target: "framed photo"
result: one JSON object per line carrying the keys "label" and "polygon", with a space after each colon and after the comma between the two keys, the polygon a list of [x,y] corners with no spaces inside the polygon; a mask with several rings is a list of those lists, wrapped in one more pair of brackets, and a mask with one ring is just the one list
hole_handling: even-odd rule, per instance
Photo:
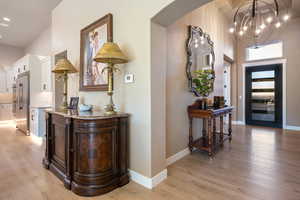
{"label": "framed photo", "polygon": [[96,55],[105,42],[113,42],[113,18],[112,14],[109,14],[81,30],[81,38],[80,61],[80,91],[107,91],[108,87],[107,72],[102,73],[102,69],[106,67],[108,64],[97,63],[92,60]]}
{"label": "framed photo", "polygon": [[70,100],[70,104],[68,108],[69,109],[73,110],[77,110],[78,109],[79,97],[71,97]]}

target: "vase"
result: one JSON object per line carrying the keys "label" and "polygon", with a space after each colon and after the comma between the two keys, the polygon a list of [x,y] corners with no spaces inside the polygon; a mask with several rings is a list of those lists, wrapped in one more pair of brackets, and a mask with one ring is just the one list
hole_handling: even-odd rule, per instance
{"label": "vase", "polygon": [[201,100],[201,109],[206,110],[208,109],[207,102],[207,98],[205,97],[204,96]]}

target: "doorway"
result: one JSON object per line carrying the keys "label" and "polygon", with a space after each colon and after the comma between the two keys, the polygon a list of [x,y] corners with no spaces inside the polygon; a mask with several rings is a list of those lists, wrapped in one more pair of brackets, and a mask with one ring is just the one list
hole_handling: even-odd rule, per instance
{"label": "doorway", "polygon": [[245,97],[246,124],[251,125],[255,125],[273,127],[282,128],[283,124],[283,108],[282,73],[282,64],[275,64],[273,65],[267,65],[251,67],[246,68],[245,73],[246,81],[245,90]]}
{"label": "doorway", "polygon": [[231,69],[234,62],[233,61],[233,60],[228,57],[224,55],[224,60],[223,77],[223,90],[224,100],[226,105],[231,106]]}

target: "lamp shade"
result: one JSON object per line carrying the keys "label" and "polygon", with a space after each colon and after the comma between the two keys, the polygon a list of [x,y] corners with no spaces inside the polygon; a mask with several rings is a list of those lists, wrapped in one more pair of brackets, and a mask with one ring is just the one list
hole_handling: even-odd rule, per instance
{"label": "lamp shade", "polygon": [[76,73],[77,71],[76,69],[68,59],[61,59],[56,63],[55,68],[52,72],[55,73]]}
{"label": "lamp shade", "polygon": [[103,63],[120,64],[127,63],[128,61],[128,59],[123,53],[119,47],[116,43],[108,42],[103,45],[103,46],[99,51],[94,59],[95,62]]}

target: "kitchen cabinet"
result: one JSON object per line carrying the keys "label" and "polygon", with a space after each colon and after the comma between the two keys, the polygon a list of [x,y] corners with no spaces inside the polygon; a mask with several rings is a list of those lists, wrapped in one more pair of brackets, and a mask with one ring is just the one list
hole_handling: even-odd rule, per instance
{"label": "kitchen cabinet", "polygon": [[[25,72],[30,72],[30,84],[33,89],[35,93],[40,92],[51,92],[52,90],[52,83],[51,78],[52,80],[51,65],[51,57],[49,56],[39,56],[27,55],[15,62],[14,65],[7,70],[3,76],[7,79],[5,83],[1,82],[2,81],[4,81],[1,75],[2,72],[0,70],[0,78],[1,78],[0,83],[0,92],[12,92],[12,87],[19,75]],[[5,84],[8,86],[4,87]]]}
{"label": "kitchen cabinet", "polygon": [[45,110],[46,109],[51,107],[31,107],[30,112],[30,129],[31,135],[33,135],[39,137],[44,137],[46,132],[46,120],[45,115],[46,117]]}
{"label": "kitchen cabinet", "polygon": [[13,80],[16,80],[21,73],[22,75],[25,71],[30,73],[30,106],[35,107],[46,106],[51,105],[51,101],[52,99],[50,93],[52,89],[51,86],[51,56],[43,56],[27,55],[15,62],[13,69]]}
{"label": "kitchen cabinet", "polygon": [[14,76],[14,72],[13,69],[8,69],[6,72],[6,92],[11,93],[13,92]]}
{"label": "kitchen cabinet", "polygon": [[13,80],[15,81],[17,79],[18,75],[24,73],[24,72],[28,72],[30,69],[30,63],[31,59],[35,56],[27,55],[23,57],[14,63],[12,71],[13,71]]}
{"label": "kitchen cabinet", "polygon": [[14,74],[14,72],[12,68],[10,67],[6,67],[1,70],[0,71],[0,93],[12,93],[12,86],[14,82],[13,78]]}

